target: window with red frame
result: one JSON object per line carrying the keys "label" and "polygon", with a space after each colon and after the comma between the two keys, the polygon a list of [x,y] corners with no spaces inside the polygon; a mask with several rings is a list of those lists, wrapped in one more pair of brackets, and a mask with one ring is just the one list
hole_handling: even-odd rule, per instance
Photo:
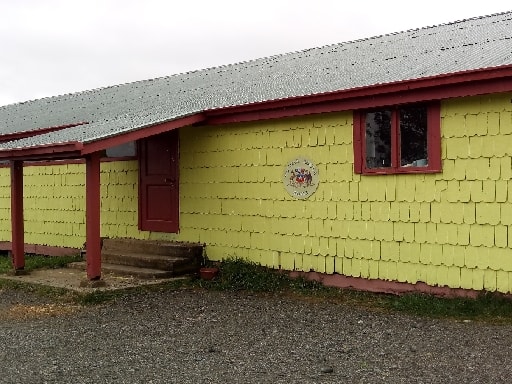
{"label": "window with red frame", "polygon": [[404,173],[424,173],[439,172],[441,168],[440,117],[440,109],[438,104],[411,104],[354,112],[354,139],[355,169],[356,173],[369,174]]}

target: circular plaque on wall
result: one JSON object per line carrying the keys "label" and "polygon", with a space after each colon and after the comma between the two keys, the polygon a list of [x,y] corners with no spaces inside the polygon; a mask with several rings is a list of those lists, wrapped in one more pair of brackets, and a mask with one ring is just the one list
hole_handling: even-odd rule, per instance
{"label": "circular plaque on wall", "polygon": [[299,199],[306,199],[312,195],[316,190],[318,186],[318,170],[315,164],[306,158],[299,157],[288,163],[285,169],[283,177],[283,181],[286,191],[293,197]]}

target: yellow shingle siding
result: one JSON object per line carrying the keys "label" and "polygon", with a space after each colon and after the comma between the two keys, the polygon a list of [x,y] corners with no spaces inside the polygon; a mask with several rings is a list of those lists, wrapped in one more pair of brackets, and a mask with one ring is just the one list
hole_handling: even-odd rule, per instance
{"label": "yellow shingle siding", "polygon": [[[339,214],[337,204],[350,201],[350,184],[360,177],[353,174],[352,123],[351,113],[339,113],[321,116],[215,127],[183,129],[181,135],[180,161],[181,165],[181,211],[191,215],[190,220],[181,223],[180,237],[206,243],[209,258],[220,259],[229,256],[245,257],[268,266],[333,273],[335,269],[338,234],[343,230],[337,227]],[[307,201],[301,201],[291,198],[283,187],[282,176],[285,164],[299,155],[313,159],[319,169],[321,181],[316,193]],[[357,191],[353,191],[351,196],[358,196]],[[187,233],[193,234],[196,238],[190,238]],[[348,211],[353,212],[353,207],[347,207]]]}
{"label": "yellow shingle siding", "polygon": [[28,166],[24,167],[24,209],[25,231],[25,242],[32,244],[51,245],[80,248],[84,242],[85,227],[84,200],[85,193],[84,184],[85,177],[81,164],[61,164],[63,165],[44,166],[40,165]]}
{"label": "yellow shingle siding", "polygon": [[101,163],[101,172],[100,176],[101,188],[101,236],[110,238],[119,237],[144,238],[146,237],[138,231],[138,164],[136,160],[127,161],[107,162]]}
{"label": "yellow shingle siding", "polygon": [[[215,260],[236,256],[276,268],[342,274],[355,277],[473,289],[512,292],[512,167],[512,94],[443,100],[441,110],[442,173],[363,176],[353,173],[352,114],[348,112],[221,126],[184,128],[180,134],[180,232],[176,234],[142,232],[138,230],[138,170],[136,161],[102,163],[101,173],[102,211],[101,236],[195,241],[207,244],[208,257]],[[79,247],[85,242],[84,164],[25,167],[25,199],[26,241],[39,244]],[[289,196],[281,181],[286,163],[299,156],[311,159],[319,170],[319,187],[308,200],[296,200]],[[10,240],[9,206],[9,169],[3,168],[0,186],[0,240]]]}
{"label": "yellow shingle siding", "polygon": [[[229,256],[239,256],[271,266],[304,271],[334,272],[352,276],[414,283],[419,282],[456,288],[482,289],[511,292],[512,252],[509,239],[512,211],[508,189],[511,184],[512,131],[511,94],[447,100],[442,103],[442,150],[443,172],[439,174],[360,176],[353,173],[352,118],[348,112],[295,119],[186,130],[182,131],[182,206],[195,211],[189,222],[200,229],[193,240],[206,241],[210,258],[219,259]],[[306,201],[295,200],[286,193],[280,179],[285,163],[297,156],[309,157],[320,170],[320,184],[316,193]]]}
{"label": "yellow shingle siding", "polygon": [[[52,165],[28,165],[24,167],[24,201],[25,243],[76,248],[81,248],[85,241],[85,164],[54,164]],[[120,161],[101,163],[101,191],[102,195],[101,210],[101,235],[107,237],[145,237],[138,230],[138,200],[137,193],[138,168],[137,161]],[[10,201],[9,168],[1,168],[0,175],[0,241],[11,241],[10,214]]]}
{"label": "yellow shingle siding", "polygon": [[10,173],[9,168],[0,168],[0,241],[10,241],[11,239],[10,203]]}

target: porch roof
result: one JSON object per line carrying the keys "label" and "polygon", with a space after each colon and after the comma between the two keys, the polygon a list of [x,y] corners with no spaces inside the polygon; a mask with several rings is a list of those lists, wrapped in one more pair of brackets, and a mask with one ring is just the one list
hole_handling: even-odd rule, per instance
{"label": "porch roof", "polygon": [[[512,11],[502,13],[316,48],[244,62],[159,78],[41,99],[0,107],[0,138],[14,135],[22,138],[0,143],[0,158],[16,157],[26,149],[52,147],[72,142],[77,154],[84,154],[91,143],[96,150],[113,145],[112,138],[119,137],[118,143],[153,133],[146,128],[165,123],[175,122],[171,129],[194,121],[208,123],[208,114],[255,106],[266,108],[278,101],[289,102],[294,105],[309,102],[316,96],[331,96],[337,100],[353,96],[354,92],[379,88],[385,91],[387,86],[401,84],[406,88],[413,87],[417,80],[455,78],[462,73],[474,73],[491,69],[512,67]],[[50,127],[64,127],[55,130]]]}

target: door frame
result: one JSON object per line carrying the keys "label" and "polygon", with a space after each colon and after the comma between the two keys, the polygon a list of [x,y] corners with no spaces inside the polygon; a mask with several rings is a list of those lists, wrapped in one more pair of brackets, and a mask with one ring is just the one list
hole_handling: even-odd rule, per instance
{"label": "door frame", "polygon": [[[179,190],[179,132],[177,129],[139,140],[137,143],[137,148],[139,168],[138,183],[139,183],[138,192],[138,206],[139,210],[138,217],[138,226],[140,231],[148,231],[170,233],[179,233],[179,227],[180,208],[179,203],[180,197]],[[146,145],[150,139],[155,140],[153,139],[160,138],[169,142],[169,148],[172,152],[171,155],[175,160],[173,164],[175,177],[173,192],[168,201],[161,201],[158,203],[169,203],[172,211],[172,217],[176,220],[170,221],[152,221],[148,219],[148,214],[147,209],[148,205],[147,201],[148,195],[145,190],[147,184],[144,179],[146,167],[148,160],[148,150]],[[163,180],[162,183],[156,185],[168,185],[167,180]]]}

